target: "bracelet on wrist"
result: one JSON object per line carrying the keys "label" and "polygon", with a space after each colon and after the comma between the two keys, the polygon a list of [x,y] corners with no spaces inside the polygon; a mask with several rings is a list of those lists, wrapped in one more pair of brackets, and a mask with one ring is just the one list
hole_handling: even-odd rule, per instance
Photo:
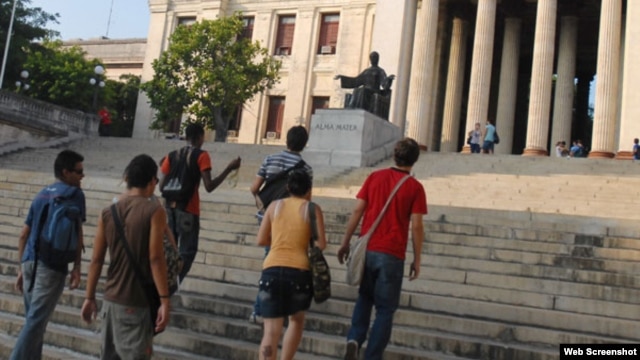
{"label": "bracelet on wrist", "polygon": [[163,298],[170,298],[170,295],[161,295],[158,297],[162,299]]}
{"label": "bracelet on wrist", "polygon": [[85,300],[94,301],[95,301],[95,297],[86,297]]}

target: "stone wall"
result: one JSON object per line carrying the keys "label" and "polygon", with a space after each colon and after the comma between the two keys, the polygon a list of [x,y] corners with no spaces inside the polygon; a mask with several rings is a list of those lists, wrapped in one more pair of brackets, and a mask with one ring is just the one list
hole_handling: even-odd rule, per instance
{"label": "stone wall", "polygon": [[50,137],[62,137],[74,134],[88,135],[97,134],[99,120],[97,116],[75,110],[68,109],[24,96],[11,92],[0,90],[0,124],[4,125],[0,129],[4,133],[11,127],[23,130],[37,136]]}

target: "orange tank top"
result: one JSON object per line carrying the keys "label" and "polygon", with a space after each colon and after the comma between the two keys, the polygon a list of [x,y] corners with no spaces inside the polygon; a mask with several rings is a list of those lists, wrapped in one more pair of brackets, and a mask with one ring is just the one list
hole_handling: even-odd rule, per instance
{"label": "orange tank top", "polygon": [[308,201],[304,199],[290,197],[279,201],[276,204],[275,214],[272,220],[271,235],[271,244],[269,254],[265,259],[263,265],[263,269],[278,266],[309,270],[308,250],[311,234],[310,225],[308,219]]}

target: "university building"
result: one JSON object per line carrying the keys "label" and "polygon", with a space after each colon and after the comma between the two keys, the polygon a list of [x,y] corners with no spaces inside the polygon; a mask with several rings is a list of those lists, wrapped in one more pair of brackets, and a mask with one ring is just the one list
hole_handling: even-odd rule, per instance
{"label": "university building", "polygon": [[[269,49],[283,64],[279,84],[243,105],[229,130],[229,140],[241,143],[284,143],[282,135],[293,125],[302,124],[309,127],[312,114],[318,109],[342,107],[347,93],[334,78],[337,74],[354,76],[369,66],[368,54],[372,51],[380,52],[380,66],[389,74],[395,74],[389,120],[429,150],[448,152],[466,151],[465,135],[477,123],[485,124],[488,119],[496,124],[501,140],[495,152],[504,154],[547,155],[557,141],[581,139],[590,151],[589,157],[629,158],[634,137],[640,137],[640,88],[640,69],[634,64],[640,56],[640,47],[633,42],[640,34],[640,22],[629,21],[640,16],[640,1],[607,0],[270,0],[149,0],[150,23],[142,72],[142,82],[153,78],[152,61],[168,48],[168,38],[177,25],[207,19],[213,19],[242,12],[245,22],[245,34]],[[133,137],[154,136],[148,128],[154,117],[145,97],[140,94]],[[589,94],[595,94],[592,105]]]}

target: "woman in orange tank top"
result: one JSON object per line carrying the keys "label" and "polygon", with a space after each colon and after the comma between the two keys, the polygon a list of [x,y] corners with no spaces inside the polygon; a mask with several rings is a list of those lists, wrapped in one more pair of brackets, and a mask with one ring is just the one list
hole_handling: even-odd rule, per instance
{"label": "woman in orange tank top", "polygon": [[[285,316],[290,320],[284,336],[281,360],[292,359],[301,341],[304,324],[305,312],[310,307],[312,296],[312,282],[309,267],[308,252],[311,232],[308,214],[308,206],[311,195],[311,179],[305,171],[294,170],[289,175],[287,186],[291,197],[272,202],[265,213],[257,238],[259,246],[270,246],[270,252],[264,261],[259,287],[259,296],[264,323],[264,332],[258,357],[262,360],[277,358],[278,344],[281,334]],[[316,244],[320,249],[324,249],[326,245],[323,216],[321,208],[316,205],[316,212],[318,236]]]}

